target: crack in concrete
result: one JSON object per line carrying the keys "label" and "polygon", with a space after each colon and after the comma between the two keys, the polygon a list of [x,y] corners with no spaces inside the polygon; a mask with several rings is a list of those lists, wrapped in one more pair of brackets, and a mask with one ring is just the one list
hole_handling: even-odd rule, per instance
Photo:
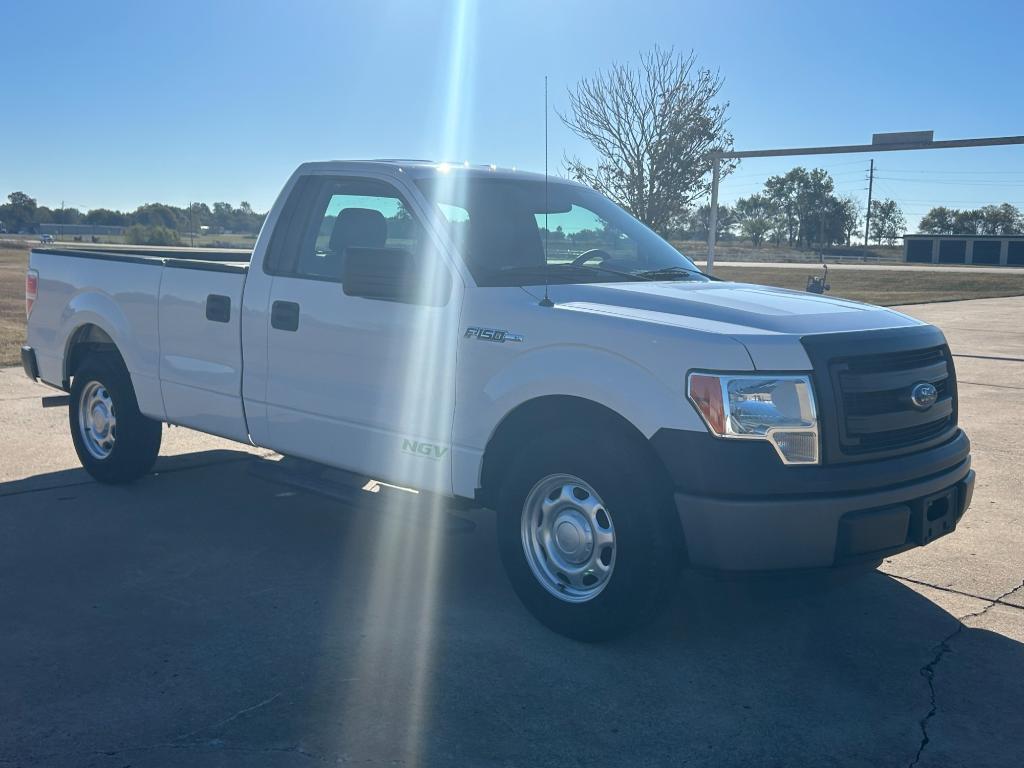
{"label": "crack in concrete", "polygon": [[925,581],[884,571],[880,571],[890,577],[898,580],[928,587],[940,591],[972,598],[984,602],[1002,605],[1011,608],[1024,611],[1024,606],[1004,601],[1006,598],[1013,594],[1024,586],[1024,583],[997,598],[990,598],[950,587],[939,586]]}
{"label": "crack in concrete", "polygon": [[231,745],[216,737],[197,741],[195,737],[204,732],[219,729],[245,715],[267,706],[283,696],[286,691],[282,690],[263,700],[239,710],[228,716],[211,724],[205,725],[175,738],[168,742],[160,742],[148,745],[130,746],[106,750],[95,750],[89,753],[94,756],[104,756],[111,757],[126,753],[166,750],[182,750],[207,753],[218,752],[234,752],[260,754],[275,753],[294,753],[309,759],[322,762],[321,756],[303,749],[297,744],[286,746],[265,746]]}
{"label": "crack in concrete", "polygon": [[951,643],[954,638],[961,633],[966,626],[964,622],[971,619],[981,617],[997,604],[1008,605],[1002,602],[1011,595],[1024,587],[1024,579],[1020,584],[1005,592],[994,599],[985,599],[989,603],[980,610],[965,615],[957,619],[957,626],[952,632],[942,639],[936,648],[936,652],[931,661],[920,669],[920,673],[926,680],[928,686],[930,704],[928,713],[918,722],[922,738],[915,756],[907,768],[916,768],[930,740],[928,729],[929,722],[937,713],[938,707],[934,680],[936,668],[947,653],[952,651]]}
{"label": "crack in concrete", "polygon": [[178,737],[175,741],[180,742],[190,738],[204,731],[217,729],[229,723],[246,714],[257,710],[270,704],[283,695],[284,691],[280,691],[270,697],[237,712],[217,722],[210,725],[203,726],[191,732]]}

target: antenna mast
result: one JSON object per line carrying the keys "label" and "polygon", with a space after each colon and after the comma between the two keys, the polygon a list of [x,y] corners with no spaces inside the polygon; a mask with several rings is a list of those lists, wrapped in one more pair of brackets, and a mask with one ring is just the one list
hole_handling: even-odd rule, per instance
{"label": "antenna mast", "polygon": [[549,231],[548,222],[548,211],[549,207],[548,198],[548,76],[545,74],[544,83],[544,200],[545,204],[544,217],[545,230],[544,237],[544,261],[545,290],[544,297],[538,305],[545,307],[554,307],[553,303],[549,297],[549,277],[548,244]]}

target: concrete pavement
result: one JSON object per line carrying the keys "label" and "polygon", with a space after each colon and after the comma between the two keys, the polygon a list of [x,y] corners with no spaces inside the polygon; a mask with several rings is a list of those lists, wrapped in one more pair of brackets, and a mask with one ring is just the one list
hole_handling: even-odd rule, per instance
{"label": "concrete pavement", "polygon": [[[249,471],[266,453],[181,429],[168,430],[157,472],[129,488],[108,488],[89,481],[73,456],[64,409],[39,410],[41,389],[10,368],[0,375],[0,564],[0,766],[328,765],[367,764],[502,766],[686,765],[1019,766],[1022,749],[1020,702],[1024,696],[1024,483],[1024,297],[914,306],[907,311],[944,327],[954,352],[961,385],[961,420],[972,438],[978,483],[972,508],[954,535],[884,562],[881,572],[840,580],[772,579],[720,581],[685,573],[670,611],[653,626],[613,644],[585,646],[551,634],[521,609],[496,562],[492,513],[415,508],[399,497],[346,505],[269,484]],[[473,520],[476,526],[449,525],[454,514]]]}

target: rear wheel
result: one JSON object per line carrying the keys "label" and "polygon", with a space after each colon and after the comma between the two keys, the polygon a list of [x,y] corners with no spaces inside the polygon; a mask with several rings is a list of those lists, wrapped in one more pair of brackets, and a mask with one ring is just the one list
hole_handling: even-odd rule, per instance
{"label": "rear wheel", "polygon": [[84,468],[98,481],[113,484],[130,482],[150,471],[159,452],[162,428],[160,422],[149,419],[140,413],[130,377],[121,359],[109,353],[88,357],[75,372],[70,395],[69,423],[76,452]]}
{"label": "rear wheel", "polygon": [[499,548],[507,574],[520,600],[540,621],[558,633],[583,641],[598,641],[619,635],[653,617],[675,583],[681,556],[679,528],[672,509],[671,498],[632,440],[613,435],[567,430],[543,435],[524,447],[512,464],[499,495],[498,526]]}

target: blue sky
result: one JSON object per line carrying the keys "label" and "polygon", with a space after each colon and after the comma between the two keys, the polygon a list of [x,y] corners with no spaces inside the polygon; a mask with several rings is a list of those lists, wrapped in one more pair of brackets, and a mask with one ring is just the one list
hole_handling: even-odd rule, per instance
{"label": "blue sky", "polygon": [[[20,188],[50,206],[133,208],[147,201],[247,200],[260,211],[268,208],[294,165],[306,160],[376,157],[439,158],[543,169],[543,77],[549,75],[552,108],[565,107],[565,88],[615,61],[631,61],[654,44],[695,51],[703,64],[721,70],[737,149],[867,142],[874,131],[934,129],[938,138],[1024,134],[1024,61],[1019,54],[1024,5],[1019,2],[682,2],[535,0],[472,2],[416,0],[248,2],[46,2],[13,0],[4,4],[0,70],[6,73],[0,125],[0,194]],[[1008,200],[1024,208],[1024,147],[876,154],[876,194],[899,199],[912,223],[934,203],[964,207]],[[765,177],[799,163],[832,169],[840,192],[865,197],[867,154],[830,157],[746,161],[722,187],[723,202],[757,190]],[[552,168],[558,166],[564,150],[587,157],[587,149],[553,117],[550,134]]]}

